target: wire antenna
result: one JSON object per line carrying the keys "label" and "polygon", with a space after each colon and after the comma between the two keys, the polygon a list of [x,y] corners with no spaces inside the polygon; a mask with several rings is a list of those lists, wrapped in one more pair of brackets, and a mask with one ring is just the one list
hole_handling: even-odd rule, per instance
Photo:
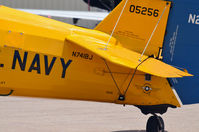
{"label": "wire antenna", "polygon": [[119,17],[118,18],[117,22],[116,23],[110,36],[108,41],[107,42],[106,46],[105,46],[104,50],[107,50],[108,44],[109,44],[112,37],[117,26],[122,15],[126,6],[128,2],[128,0],[126,0],[126,2],[121,12]]}
{"label": "wire antenna", "polygon": [[167,4],[164,9],[155,27],[146,45],[143,51],[139,60],[140,63],[141,61],[141,60],[150,42],[159,24],[161,19],[162,19],[163,15],[166,10],[168,3]]}

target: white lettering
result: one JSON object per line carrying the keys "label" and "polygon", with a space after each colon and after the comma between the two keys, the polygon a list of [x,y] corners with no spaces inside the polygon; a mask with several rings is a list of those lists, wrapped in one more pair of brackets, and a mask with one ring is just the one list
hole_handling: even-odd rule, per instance
{"label": "white lettering", "polygon": [[196,15],[193,16],[191,13],[189,16],[188,24],[189,23],[195,24],[195,19]]}
{"label": "white lettering", "polygon": [[199,15],[198,15],[196,20],[195,23],[195,24],[199,24]]}
{"label": "white lettering", "polygon": [[196,16],[195,14],[193,15],[194,14],[189,14],[188,24],[189,23],[195,24],[199,25],[199,15]]}
{"label": "white lettering", "polygon": [[170,39],[169,47],[170,47],[171,63],[173,61],[175,49],[177,37],[178,35],[179,25],[177,25],[176,30],[173,34],[173,35]]}

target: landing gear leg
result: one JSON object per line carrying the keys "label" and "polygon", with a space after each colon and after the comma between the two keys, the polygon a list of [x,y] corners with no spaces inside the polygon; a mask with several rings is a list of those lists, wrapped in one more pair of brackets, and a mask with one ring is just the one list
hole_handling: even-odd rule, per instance
{"label": "landing gear leg", "polygon": [[146,128],[146,132],[164,132],[164,121],[163,120],[160,116],[154,115],[152,116],[148,119]]}

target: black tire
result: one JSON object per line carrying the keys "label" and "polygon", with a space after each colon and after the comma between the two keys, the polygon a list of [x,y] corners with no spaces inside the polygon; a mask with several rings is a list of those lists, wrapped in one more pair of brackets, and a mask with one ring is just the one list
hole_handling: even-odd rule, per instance
{"label": "black tire", "polygon": [[152,116],[148,119],[147,123],[146,130],[146,132],[164,132],[164,123],[162,118],[158,116]]}
{"label": "black tire", "polygon": [[166,132],[164,131],[165,127],[163,119],[159,116],[157,116],[157,117],[159,121],[159,128],[160,132]]}

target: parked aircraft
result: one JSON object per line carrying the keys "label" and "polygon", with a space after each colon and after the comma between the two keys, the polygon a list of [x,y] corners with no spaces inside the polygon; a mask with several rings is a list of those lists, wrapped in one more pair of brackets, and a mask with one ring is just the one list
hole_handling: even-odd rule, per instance
{"label": "parked aircraft", "polygon": [[107,10],[107,12],[105,11],[101,12],[79,11],[72,11],[58,10],[54,10],[36,9],[18,9],[20,10],[31,13],[44,16],[49,16],[58,17],[67,18],[80,19],[93,20],[102,21],[109,13],[111,11],[122,1],[120,0],[82,0],[88,4],[90,10],[90,6],[97,7],[104,10]]}
{"label": "parked aircraft", "polygon": [[35,14],[45,16],[57,17],[66,18],[82,19],[89,20],[101,21],[110,13],[106,12],[96,12],[80,11],[73,11],[57,10],[52,10],[36,9],[17,9],[19,10]]}
{"label": "parked aircraft", "polygon": [[[92,20],[102,21],[109,13],[111,11],[122,1],[120,0],[82,0],[88,4],[88,11],[74,11],[58,10],[54,10],[36,9],[18,9],[20,10],[31,13],[44,16],[56,17],[69,18],[73,18],[74,20],[74,22],[72,23],[76,24],[79,19]],[[93,12],[95,11],[90,12],[90,6],[99,8],[105,10],[101,12]]]}
{"label": "parked aircraft", "polygon": [[[147,132],[164,132],[164,123],[162,118],[156,114],[165,114],[168,108],[176,108],[186,104],[199,103],[198,91],[198,63],[196,59],[198,36],[198,19],[197,8],[198,2],[192,2],[185,0],[176,0],[172,2],[160,0],[140,0],[134,1],[128,0],[124,0],[93,30],[79,27],[56,21],[51,19],[2,6],[0,8],[0,90],[1,96],[11,95],[16,96],[39,97],[93,101],[113,103],[125,105],[133,105],[140,109],[143,114],[152,114],[147,123]],[[184,67],[180,70],[175,66]]]}
{"label": "parked aircraft", "polygon": [[[91,20],[102,21],[109,13],[111,11],[122,1],[120,0],[82,0],[88,4],[88,11],[73,11],[59,10],[55,10],[37,9],[18,9],[20,10],[31,13],[44,16],[67,18],[73,18],[73,23],[75,24],[77,23],[79,19]],[[95,11],[90,12],[90,6],[97,7],[104,10],[105,11],[99,12],[93,12]]]}
{"label": "parked aircraft", "polygon": [[87,3],[90,9],[90,6],[96,7],[102,9],[106,10],[110,12],[111,11],[122,1],[120,0],[82,0]]}

